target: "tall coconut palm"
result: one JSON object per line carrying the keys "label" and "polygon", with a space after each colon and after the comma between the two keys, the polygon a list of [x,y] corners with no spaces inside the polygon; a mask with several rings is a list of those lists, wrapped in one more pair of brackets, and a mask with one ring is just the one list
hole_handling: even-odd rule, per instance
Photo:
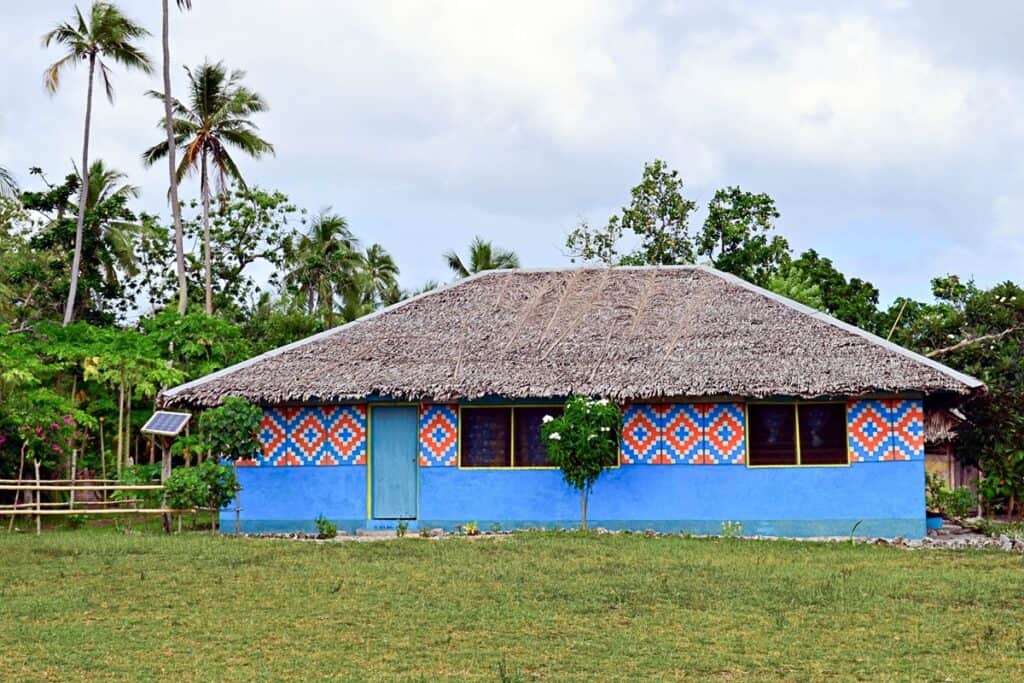
{"label": "tall coconut palm", "polygon": [[363,257],[363,272],[365,280],[366,298],[376,307],[382,303],[394,300],[398,289],[398,281],[399,269],[392,256],[379,244],[374,244],[367,248]]}
{"label": "tall coconut palm", "polygon": [[[88,63],[88,75],[81,172],[86,173],[90,167],[88,159],[94,77],[98,65],[108,100],[112,102],[114,94],[110,68],[104,59],[112,60],[130,69],[137,69],[150,74],[152,70],[149,58],[132,41],[149,35],[148,31],[124,15],[115,5],[105,2],[94,2],[91,7],[88,22],[76,5],[73,21],[60,24],[42,37],[44,47],[56,44],[66,48],[66,54],[47,68],[44,79],[46,89],[52,94],[58,90],[62,73],[83,61]],[[65,326],[72,321],[81,263],[82,235],[87,200],[88,182],[81,183],[75,242],[69,290],[63,321]]]}
{"label": "tall coconut palm", "polygon": [[13,175],[4,167],[0,165],[0,196],[12,196],[17,193],[18,187]]}
{"label": "tall coconut palm", "polygon": [[472,274],[493,269],[517,268],[521,265],[515,252],[495,247],[492,243],[477,236],[472,240],[469,250],[469,261],[468,266],[454,250],[450,250],[443,255],[448,266],[458,278],[467,277]]}
{"label": "tall coconut palm", "polygon": [[358,250],[358,242],[349,229],[345,217],[328,213],[326,209],[311,222],[309,231],[299,239],[295,245],[289,248],[289,260],[296,264],[287,275],[288,280],[304,302],[308,314],[320,309],[325,325],[333,327],[335,319],[335,305],[338,297],[351,302],[351,293],[357,289],[357,279],[365,261]]}
{"label": "tall coconut palm", "polygon": [[[184,151],[175,173],[177,183],[186,175],[199,172],[204,224],[205,312],[212,315],[212,269],[210,247],[210,173],[215,174],[219,193],[223,195],[229,178],[244,187],[245,182],[227,147],[232,147],[256,158],[275,153],[273,146],[257,134],[258,128],[250,119],[252,115],[269,109],[262,97],[240,84],[246,72],[238,70],[228,72],[222,62],[212,63],[207,61],[194,70],[186,68],[189,81],[189,107],[172,97],[174,145]],[[165,140],[145,151],[143,161],[149,165],[168,155],[171,145]],[[164,94],[150,90],[149,96],[163,100]]]}
{"label": "tall coconut palm", "polygon": [[[169,27],[169,0],[162,0],[162,33],[164,105],[164,121],[168,146],[169,191],[168,195],[172,213],[175,241],[175,248],[178,283],[178,314],[185,315],[187,308],[187,281],[184,248],[184,237],[178,195],[176,168],[176,151],[174,143],[174,133],[171,97]],[[191,10],[191,0],[175,0],[179,10]]]}

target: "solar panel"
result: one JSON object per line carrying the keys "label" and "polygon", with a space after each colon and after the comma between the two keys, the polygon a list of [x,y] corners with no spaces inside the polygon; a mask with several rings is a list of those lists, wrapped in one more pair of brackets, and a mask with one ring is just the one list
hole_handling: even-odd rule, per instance
{"label": "solar panel", "polygon": [[168,436],[175,436],[179,434],[186,425],[191,417],[190,413],[182,413],[163,411],[158,411],[153,414],[142,428],[140,432]]}

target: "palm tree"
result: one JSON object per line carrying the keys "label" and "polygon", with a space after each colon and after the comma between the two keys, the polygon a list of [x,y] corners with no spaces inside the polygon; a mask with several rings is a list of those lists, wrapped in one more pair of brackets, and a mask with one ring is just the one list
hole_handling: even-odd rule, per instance
{"label": "palm tree", "polygon": [[382,303],[396,300],[396,294],[399,290],[397,278],[399,274],[399,269],[392,256],[379,244],[374,244],[367,248],[363,257],[363,268],[366,290],[366,296],[375,308]]}
{"label": "palm tree", "polygon": [[108,167],[102,160],[92,162],[88,175],[87,233],[83,239],[94,246],[86,251],[91,252],[83,265],[82,273],[87,279],[92,275],[106,284],[108,288],[116,288],[119,283],[118,269],[130,276],[137,275],[136,238],[145,232],[146,228],[141,224],[130,219],[135,218],[126,209],[122,211],[128,200],[137,198],[140,193],[139,188],[126,183],[128,176],[119,170]]}
{"label": "palm tree", "polygon": [[0,196],[12,196],[16,194],[18,190],[17,184],[11,173],[4,167],[0,165]]}
{"label": "palm tree", "polygon": [[488,270],[499,269],[518,268],[520,264],[516,252],[495,247],[492,243],[477,236],[471,242],[469,252],[469,262],[468,266],[454,250],[450,250],[443,255],[449,268],[453,271],[458,278],[467,277],[472,274]]}
{"label": "palm tree", "polygon": [[[262,97],[240,84],[246,72],[238,70],[228,72],[222,62],[212,63],[207,61],[194,70],[186,68],[190,84],[190,107],[172,97],[174,145],[184,152],[175,174],[177,184],[187,174],[199,171],[204,223],[205,312],[212,315],[212,269],[210,247],[210,164],[216,176],[219,194],[224,194],[228,177],[245,188],[244,180],[227,147],[233,147],[255,158],[274,153],[274,146],[257,135],[258,127],[248,118],[254,114],[266,111],[268,107]],[[149,166],[169,154],[171,145],[165,140],[145,151],[143,161]],[[163,100],[163,93],[149,91],[149,96]]]}
{"label": "palm tree", "polygon": [[[172,213],[175,238],[175,248],[178,283],[178,314],[185,315],[187,308],[187,282],[184,249],[184,237],[177,189],[176,162],[176,150],[174,144],[174,133],[171,97],[169,31],[169,0],[162,0],[162,38],[163,60],[164,112],[164,121],[168,146],[169,190],[168,195]],[[175,0],[179,10],[191,10],[191,0]]]}
{"label": "palm tree", "polygon": [[325,209],[312,221],[309,231],[299,239],[297,244],[287,248],[289,261],[297,265],[287,274],[287,279],[305,302],[307,312],[311,314],[320,308],[326,327],[333,327],[336,299],[340,297],[351,304],[353,292],[358,290],[359,275],[364,266],[364,259],[358,250],[358,242],[351,232],[344,217],[328,213]]}
{"label": "palm tree", "polygon": [[[88,23],[76,5],[74,20],[59,25],[42,37],[44,48],[56,43],[67,48],[66,54],[47,68],[44,80],[46,89],[52,94],[59,88],[61,74],[81,61],[88,61],[88,81],[82,153],[81,173],[89,170],[88,158],[94,76],[98,64],[108,100],[114,101],[110,67],[103,60],[107,58],[128,68],[136,68],[148,74],[152,69],[149,59],[132,41],[149,35],[148,31],[125,16],[115,5],[105,2],[93,2]],[[88,182],[83,181],[81,185],[74,251],[68,297],[63,322],[65,326],[70,323],[73,315],[81,262],[82,234],[87,202]]]}

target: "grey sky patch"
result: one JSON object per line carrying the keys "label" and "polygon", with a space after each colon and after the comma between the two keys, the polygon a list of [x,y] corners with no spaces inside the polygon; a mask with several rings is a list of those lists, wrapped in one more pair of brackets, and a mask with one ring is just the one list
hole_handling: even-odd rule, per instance
{"label": "grey sky patch", "polygon": [[[563,235],[581,215],[598,224],[625,202],[646,161],[659,156],[681,171],[689,196],[705,205],[716,188],[731,184],[773,195],[782,213],[780,229],[797,249],[816,248],[848,273],[876,282],[886,300],[901,294],[926,296],[929,278],[952,270],[986,284],[1021,277],[1024,162],[1016,152],[1024,139],[1024,51],[1016,37],[1022,14],[1019,3],[987,3],[984,11],[959,3],[880,2],[871,4],[800,2],[782,4],[650,2],[633,5],[584,2],[492,4],[470,2],[334,4],[306,1],[251,3],[237,0],[197,5],[172,19],[175,64],[195,64],[207,56],[248,71],[248,80],[272,105],[259,124],[278,150],[277,158],[242,164],[249,182],[284,191],[312,211],[328,205],[344,215],[365,243],[380,242],[396,255],[405,287],[448,277],[440,253],[464,245],[476,233],[519,252],[524,266],[564,265]],[[72,10],[64,1],[5,7],[0,40],[8,49],[8,65],[0,74],[0,161],[30,187],[29,166],[43,166],[54,179],[67,173],[80,145],[84,72],[72,74],[53,99],[42,93],[41,71],[58,53],[39,48],[39,36]],[[141,96],[159,80],[117,72],[117,104],[97,103],[92,154],[125,171],[144,189],[143,207],[166,214],[163,168],[142,169],[139,153],[159,139],[160,105]],[[159,27],[158,4],[125,2],[123,7],[155,32]],[[175,87],[181,92],[184,74],[175,67]],[[159,41],[149,40],[148,51],[158,57]],[[196,194],[191,180],[182,196]]]}

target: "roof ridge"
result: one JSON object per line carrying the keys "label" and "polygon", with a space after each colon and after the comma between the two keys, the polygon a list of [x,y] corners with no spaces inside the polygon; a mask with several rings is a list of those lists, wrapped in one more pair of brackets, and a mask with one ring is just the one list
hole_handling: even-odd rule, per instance
{"label": "roof ridge", "polygon": [[693,265],[693,269],[700,270],[735,285],[766,297],[816,319],[863,338],[874,344],[925,365],[973,388],[985,387],[984,382],[972,376],[955,370],[935,360],[901,346],[851,324],[838,319],[828,314],[749,282],[735,275],[704,265]]}

